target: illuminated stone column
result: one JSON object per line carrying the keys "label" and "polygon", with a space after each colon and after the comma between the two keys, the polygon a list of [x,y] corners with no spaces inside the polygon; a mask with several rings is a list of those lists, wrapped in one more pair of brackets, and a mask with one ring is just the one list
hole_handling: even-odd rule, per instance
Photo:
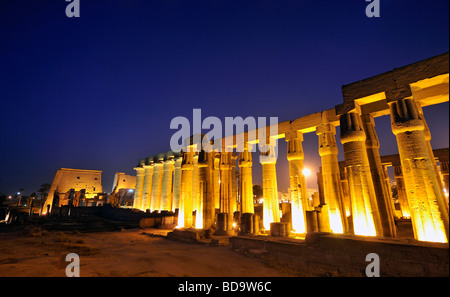
{"label": "illuminated stone column", "polygon": [[201,200],[199,197],[200,193],[199,192],[199,175],[198,158],[198,154],[196,153],[193,158],[193,166],[194,164],[192,175],[193,173],[192,190],[192,205],[193,209],[196,213],[195,219],[194,222],[194,227],[199,228],[198,226],[200,225],[202,220],[202,216],[197,216],[201,210],[199,210],[199,207],[201,207]]}
{"label": "illuminated stone column", "polygon": [[220,162],[219,166],[220,172],[220,208],[219,213],[222,221],[220,221],[219,228],[224,230],[218,230],[219,232],[228,231],[232,231],[233,215],[231,177],[230,171],[231,169],[231,161],[232,153],[228,152],[221,152],[220,155]]}
{"label": "illuminated stone column", "polygon": [[340,118],[340,125],[341,131],[340,138],[343,145],[348,177],[352,209],[352,214],[354,231],[356,235],[382,236],[383,231],[377,203],[375,191],[369,163],[365,141],[366,141],[366,134],[364,131],[359,114],[353,112],[344,114]]}
{"label": "illuminated stone column", "polygon": [[178,227],[192,228],[193,224],[193,216],[192,193],[193,170],[194,154],[195,153],[191,152],[192,147],[188,147],[189,151],[184,153],[181,167],[182,171],[181,180],[181,192],[179,205],[178,222]]}
{"label": "illuminated stone column", "polygon": [[215,156],[213,161],[214,165],[214,174],[213,179],[214,177],[214,186],[215,184],[214,191],[214,206],[217,211],[220,211],[220,182],[221,184],[220,177],[220,153],[215,153]]}
{"label": "illuminated stone column", "polygon": [[399,164],[398,166],[394,166],[394,174],[396,182],[398,195],[398,199],[402,215],[402,218],[408,219],[411,217],[410,212],[407,196],[404,179],[401,166]]}
{"label": "illuminated stone column", "polygon": [[162,192],[160,211],[171,211],[172,209],[172,205],[173,197],[172,188],[173,174],[175,161],[171,158],[164,162],[163,169]]}
{"label": "illuminated stone column", "polygon": [[145,169],[142,167],[135,167],[134,170],[136,170],[136,184],[134,200],[133,204],[133,208],[140,209],[141,209],[142,199],[143,193],[143,189],[145,173]]}
{"label": "illuminated stone column", "polygon": [[151,208],[150,207],[151,196],[152,190],[153,170],[153,164],[148,164],[150,165],[143,165],[143,166],[145,170],[145,174],[143,188],[143,194],[142,203],[140,209],[144,211]]}
{"label": "illuminated stone column", "polygon": [[303,135],[301,132],[296,131],[285,135],[285,139],[287,143],[287,158],[289,162],[290,189],[291,199],[291,216],[292,228],[295,233],[306,233],[306,210],[308,210],[307,199],[307,194],[306,179],[303,172],[304,166],[303,162],[304,158],[304,154],[302,145]]}
{"label": "illuminated stone column", "polygon": [[240,170],[240,182],[241,204],[241,214],[248,213],[254,213],[253,196],[252,168],[252,159],[251,150],[249,153],[248,146],[244,148],[244,151],[239,153],[239,159],[238,163]]}
{"label": "illuminated stone column", "polygon": [[440,159],[440,163],[441,171],[443,176],[444,182],[445,191],[446,195],[447,203],[448,205],[449,199],[448,201],[449,187],[449,161],[441,161]]}
{"label": "illuminated stone column", "polygon": [[[203,150],[199,154],[198,162],[199,170],[199,188],[200,198],[202,201],[202,211],[200,214],[202,217],[202,229],[209,229],[213,226],[214,222],[215,215],[214,198],[214,185],[213,181],[214,167],[214,157],[215,153],[213,152],[208,153]],[[197,227],[197,221],[196,224]]]}
{"label": "illuminated stone column", "polygon": [[[396,212],[395,209],[395,205],[391,187],[390,178],[388,172],[388,167],[391,165],[387,164],[382,164],[382,166],[384,173],[384,179],[385,185],[388,191],[390,207],[395,218],[400,218]],[[394,220],[394,224],[395,226],[395,222]]]}
{"label": "illuminated stone column", "polygon": [[[431,132],[428,127],[427,123],[425,119],[422,107],[416,103],[417,109],[418,107],[419,117],[423,119],[422,120],[424,125],[424,133],[427,146],[430,156],[434,162],[432,162],[439,185],[439,187],[441,190],[441,194],[440,196],[444,197],[446,209],[446,211],[447,215],[449,211],[448,206],[448,196],[446,197],[444,189],[444,185],[442,182],[440,174],[439,169],[436,163],[436,159],[431,145],[431,138],[432,140]],[[448,235],[448,230],[447,233]]]}
{"label": "illuminated stone column", "polygon": [[425,126],[414,100],[409,98],[395,101],[389,103],[391,116],[392,131],[396,136],[403,173],[414,233],[416,239],[422,241],[448,242],[448,221],[449,217],[445,199],[442,194],[441,184],[436,174],[434,157],[430,153],[425,134]]}
{"label": "illuminated stone column", "polygon": [[174,166],[173,187],[173,197],[172,210],[174,213],[176,209],[179,209],[179,205],[181,190],[181,176],[182,172],[181,167],[182,161],[182,157],[177,157],[175,160]]}
{"label": "illuminated stone column", "polygon": [[152,185],[152,190],[150,207],[150,211],[152,212],[156,210],[156,211],[160,211],[161,201],[162,188],[163,174],[163,163],[159,160],[157,164],[155,162],[154,167]]}
{"label": "illuminated stone column", "polygon": [[321,156],[323,189],[326,208],[322,208],[324,212],[328,208],[328,213],[330,228],[333,233],[348,233],[348,225],[344,208],[342,186],[341,188],[339,165],[337,155],[338,155],[338,151],[335,138],[335,127],[331,124],[320,124],[316,128],[316,134],[318,135],[319,143],[319,155]]}
{"label": "illuminated stone column", "polygon": [[344,161],[344,166],[340,166],[340,177],[343,196],[343,200],[345,212],[345,214],[347,218],[347,222],[349,225],[349,232],[352,233],[352,227],[350,227],[351,220],[350,222],[349,218],[351,217],[351,205],[349,189],[347,173],[347,168],[346,170],[345,163]]}
{"label": "illuminated stone column", "polygon": [[275,146],[271,145],[264,145],[267,147],[263,150],[267,151],[261,153],[260,162],[262,164],[263,184],[263,196],[264,200],[263,209],[263,226],[265,230],[270,230],[270,223],[275,222],[280,222],[280,213],[278,201],[277,179],[276,172],[276,164],[277,158],[275,150]]}
{"label": "illuminated stone column", "polygon": [[231,215],[233,220],[232,220],[231,224],[233,224],[234,218],[234,212],[238,211],[237,206],[237,197],[238,193],[237,188],[237,183],[236,178],[237,180],[236,171],[236,161],[238,157],[236,153],[232,152],[230,158],[230,172],[229,170],[230,176],[230,185],[229,183],[231,196],[230,203]]}
{"label": "illuminated stone column", "polygon": [[375,129],[375,122],[373,117],[369,114],[364,114],[360,116],[366,136],[365,142],[372,180],[380,218],[383,232],[382,235],[386,237],[396,237],[396,230],[394,218],[394,211],[392,198],[390,193],[389,184],[386,184],[386,174],[382,166],[381,159],[379,152],[380,144]]}

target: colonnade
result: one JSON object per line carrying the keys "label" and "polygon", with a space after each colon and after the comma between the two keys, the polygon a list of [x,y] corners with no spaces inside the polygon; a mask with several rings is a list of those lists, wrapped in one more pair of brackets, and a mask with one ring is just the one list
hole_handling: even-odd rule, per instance
{"label": "colonnade", "polygon": [[[413,64],[355,83],[343,86],[344,103],[318,113],[307,115],[294,120],[278,123],[278,134],[269,137],[286,140],[289,166],[291,213],[288,223],[293,233],[307,233],[309,223],[319,225],[319,231],[370,236],[396,237],[394,204],[389,186],[389,176],[379,154],[380,145],[375,128],[375,117],[390,116],[392,133],[396,136],[400,163],[395,165],[397,185],[403,189],[399,200],[405,209],[403,216],[410,216],[415,238],[421,241],[448,242],[449,224],[448,195],[448,160],[440,163],[440,171],[430,144],[431,134],[426,123],[423,107],[448,101],[448,53]],[[249,133],[244,131],[244,148],[243,152],[216,151],[206,152],[190,141],[180,154],[171,152],[142,160],[136,169],[137,177],[135,196],[135,208],[153,211],[173,211],[178,208],[178,227],[210,228],[214,226],[218,231],[226,233],[239,228],[248,232],[255,232],[258,219],[254,214],[252,187],[252,155],[249,147],[262,142],[258,139],[248,139]],[[262,223],[264,229],[271,229],[271,223],[286,222],[281,215],[278,199],[275,146],[271,145],[265,149],[261,159],[264,201]],[[321,160],[320,188],[322,193],[319,203],[312,209],[307,203],[305,176],[303,174],[303,134],[316,132],[319,145],[318,150]],[[343,146],[345,161],[341,167],[338,160],[338,147],[336,141],[336,126],[340,129],[339,139]],[[236,185],[236,163],[239,168],[239,181]],[[241,221],[242,225],[237,227],[234,223]],[[225,137],[221,143],[229,143]]]}

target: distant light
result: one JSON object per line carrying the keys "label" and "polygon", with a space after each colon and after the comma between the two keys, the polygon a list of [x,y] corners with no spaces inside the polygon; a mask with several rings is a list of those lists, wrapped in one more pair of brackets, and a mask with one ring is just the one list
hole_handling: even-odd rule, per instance
{"label": "distant light", "polygon": [[311,175],[311,172],[308,168],[304,168],[302,172],[305,177],[307,177]]}
{"label": "distant light", "polygon": [[17,195],[20,195],[22,193],[18,192],[17,191]]}
{"label": "distant light", "polygon": [[12,199],[12,196],[8,196],[9,199]]}
{"label": "distant light", "polygon": [[236,223],[234,221],[232,225],[233,227],[234,229],[236,227]]}
{"label": "distant light", "polygon": [[133,189],[129,189],[128,192],[133,192],[134,190]]}

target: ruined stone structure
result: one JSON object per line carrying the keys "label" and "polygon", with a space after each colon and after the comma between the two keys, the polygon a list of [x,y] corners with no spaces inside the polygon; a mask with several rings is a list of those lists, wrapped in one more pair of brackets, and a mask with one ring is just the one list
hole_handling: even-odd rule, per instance
{"label": "ruined stone structure", "polygon": [[49,213],[53,206],[69,205],[69,201],[75,206],[88,205],[92,204],[92,201],[98,202],[98,200],[105,201],[106,197],[102,193],[101,175],[102,171],[96,170],[87,170],[77,169],[61,168],[56,173],[44,205],[43,214]]}
{"label": "ruined stone structure", "polygon": [[[401,203],[409,206],[405,216],[410,216],[415,238],[420,241],[448,242],[449,228],[448,201],[445,194],[448,189],[448,159],[439,159],[440,171],[430,144],[431,134],[427,126],[423,107],[449,101],[449,54],[447,53],[360,81],[342,87],[343,103],[320,112],[303,116],[294,120],[278,123],[278,134],[269,136],[275,139],[285,139],[288,144],[287,158],[289,162],[290,188],[292,207],[289,229],[296,233],[315,231],[372,236],[395,237],[396,233],[394,208],[389,187],[385,161],[380,157],[378,140],[375,127],[375,118],[390,115],[392,131],[396,137],[399,151],[399,162],[393,163],[402,192]],[[222,141],[222,151],[205,152],[200,146],[198,153],[193,149],[200,144],[189,141],[180,153],[168,152],[140,160],[136,170],[137,174],[134,207],[146,211],[178,211],[178,227],[207,229],[214,226],[218,232],[226,233],[238,228],[247,232],[255,232],[259,221],[252,208],[253,197],[250,190],[252,182],[251,174],[253,161],[247,147],[267,140],[251,139],[251,135],[261,135],[246,131],[241,139],[245,139],[246,151],[237,153],[225,151],[225,144],[233,144],[226,149],[235,148],[238,135],[227,136]],[[280,227],[281,221],[277,195],[276,157],[273,153],[275,147],[269,147],[262,162],[264,202],[262,224],[264,229]],[[322,162],[319,190],[323,194],[312,209],[306,202],[305,178],[302,172],[304,155],[302,147],[303,137],[307,133],[315,133],[319,141],[318,151]],[[343,143],[345,162],[339,167],[337,141]],[[236,162],[241,176],[239,186],[240,200],[234,186]],[[335,140],[336,128],[340,128],[340,140]]]}
{"label": "ruined stone structure", "polygon": [[134,192],[136,185],[136,176],[131,176],[121,172],[115,172],[114,180],[111,194],[110,194],[108,202],[114,206],[131,206],[134,204],[128,201],[132,193],[134,197]]}

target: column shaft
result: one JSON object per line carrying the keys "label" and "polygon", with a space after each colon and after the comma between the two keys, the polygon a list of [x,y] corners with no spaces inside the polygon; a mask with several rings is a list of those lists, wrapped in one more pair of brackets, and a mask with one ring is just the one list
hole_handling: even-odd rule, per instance
{"label": "column shaft", "polygon": [[183,155],[182,169],[181,182],[181,191],[179,207],[178,220],[178,227],[192,228],[193,224],[193,219],[192,192],[193,170],[193,159],[194,153],[190,152],[185,152]]}
{"label": "column shaft", "polygon": [[158,211],[162,208],[160,208],[161,204],[162,184],[163,178],[163,164],[161,163],[155,163],[154,167],[152,185],[152,190],[150,207],[150,211]]}
{"label": "column shaft", "polygon": [[261,159],[263,179],[263,196],[264,200],[263,209],[263,225],[265,230],[270,230],[270,223],[275,222],[280,222],[280,213],[278,201],[277,179],[276,172],[276,160],[275,147],[270,145],[266,145],[269,147],[265,149],[266,153],[261,153]]}
{"label": "column shaft", "polygon": [[407,219],[411,217],[405,185],[404,179],[401,166],[399,164],[398,166],[394,166],[394,174],[396,182],[397,187],[398,199],[402,215],[402,218]]}
{"label": "column shaft", "polygon": [[173,197],[172,210],[174,213],[176,209],[179,209],[180,198],[181,188],[181,177],[182,171],[181,169],[182,157],[178,157],[175,161],[174,167],[173,186]]}
{"label": "column shaft", "polygon": [[327,206],[321,211],[326,211],[328,208],[328,213],[330,228],[333,233],[348,233],[348,224],[346,219],[343,198],[343,194],[340,179],[340,175],[338,159],[337,160],[338,151],[335,139],[335,127],[330,124],[322,124],[316,127],[316,133],[319,138],[319,155],[321,156],[322,170],[322,178],[325,203]]}
{"label": "column shaft", "polygon": [[289,164],[291,211],[291,222],[293,231],[297,233],[306,233],[306,212],[309,208],[307,204],[307,192],[306,179],[303,172],[304,166],[303,162],[304,158],[304,154],[302,145],[303,137],[302,133],[298,132],[294,132],[286,135],[287,147],[287,157]]}
{"label": "column shaft", "polygon": [[448,242],[448,212],[442,192],[441,185],[436,173],[434,156],[431,155],[424,132],[425,128],[417,106],[413,99],[408,98],[390,102],[391,121],[393,133],[396,135],[400,159],[403,171],[404,178],[415,238],[422,241]]}
{"label": "column shaft", "polygon": [[151,196],[152,190],[153,170],[153,164],[149,165],[144,165],[145,173],[143,189],[143,194],[142,203],[140,209],[144,211],[151,208],[150,207]]}
{"label": "column shaft", "polygon": [[133,207],[137,209],[141,209],[142,201],[143,189],[144,181],[145,171],[143,167],[137,167],[133,169],[136,170],[136,184],[134,200]]}
{"label": "column shaft", "polygon": [[394,214],[393,203],[388,183],[386,186],[386,179],[385,172],[383,169],[379,152],[380,144],[375,129],[375,125],[374,118],[369,114],[365,114],[361,116],[363,127],[366,134],[366,140],[365,142],[372,180],[375,192],[376,199],[383,232],[382,236],[389,237],[396,237],[396,229],[394,219]]}
{"label": "column shaft", "polygon": [[240,181],[241,208],[241,214],[248,213],[254,213],[253,198],[253,193],[252,170],[252,155],[248,150],[244,149],[244,152],[239,153]]}
{"label": "column shaft", "polygon": [[173,178],[174,164],[175,163],[172,159],[168,159],[170,160],[165,161],[163,167],[162,193],[160,210],[165,211],[171,211],[172,209],[173,194],[172,191],[172,182]]}

